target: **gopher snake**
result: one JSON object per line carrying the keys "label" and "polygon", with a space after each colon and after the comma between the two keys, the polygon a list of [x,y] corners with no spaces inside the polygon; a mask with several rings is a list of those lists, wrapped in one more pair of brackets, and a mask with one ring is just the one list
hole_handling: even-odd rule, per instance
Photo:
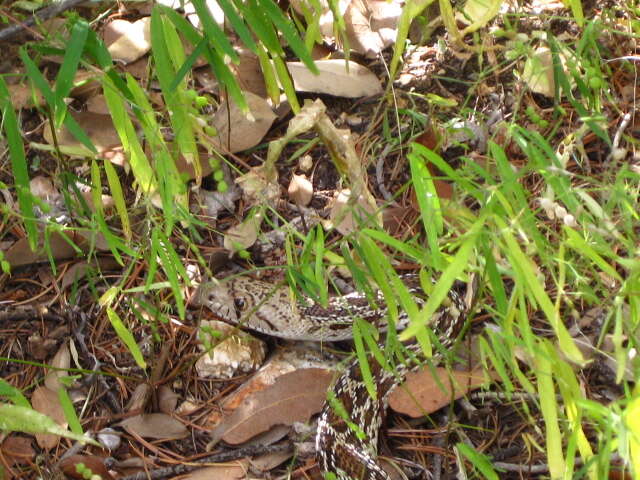
{"label": "gopher snake", "polygon": [[[224,320],[268,335],[289,339],[324,341],[344,340],[352,337],[353,317],[359,317],[376,324],[383,322],[387,312],[385,307],[373,309],[363,294],[355,293],[331,298],[326,308],[312,302],[292,308],[288,288],[242,276],[225,281],[201,285],[195,297],[194,304],[207,307]],[[377,399],[373,399],[368,392],[357,361],[352,361],[333,386],[334,401],[325,403],[319,419],[316,437],[316,455],[324,472],[331,472],[340,480],[389,480],[390,478],[376,460],[379,429],[386,411],[389,395],[413,367],[409,362],[398,363],[394,372],[384,368],[372,357],[369,362],[376,389]],[[445,348],[453,343],[464,324],[470,301],[463,301],[463,295],[454,288],[449,293],[448,298],[432,318],[429,326],[437,332],[440,345]],[[421,356],[421,347],[416,343],[406,346],[409,355]],[[418,284],[416,275],[403,277],[404,282]],[[407,322],[407,316],[400,313],[398,330]],[[378,294],[377,304],[384,305],[382,294]],[[339,414],[339,410],[347,411],[348,419]],[[419,291],[415,284],[410,290],[414,294]],[[344,408],[335,409],[335,400]],[[416,295],[416,301],[421,304],[424,300]]]}

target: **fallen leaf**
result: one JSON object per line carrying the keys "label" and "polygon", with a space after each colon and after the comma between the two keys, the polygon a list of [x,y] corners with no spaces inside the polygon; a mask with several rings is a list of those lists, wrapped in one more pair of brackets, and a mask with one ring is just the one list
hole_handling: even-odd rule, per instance
{"label": "fallen leaf", "polygon": [[[73,242],[83,252],[88,251],[90,242],[84,236],[82,232],[72,231],[66,231],[66,239],[58,232],[51,233],[48,238],[49,246],[51,252],[54,260],[61,260],[75,257],[82,254],[77,252],[74,248],[69,245],[69,241]],[[12,245],[5,253],[5,259],[14,268],[21,266],[49,261],[48,253],[40,244],[35,252],[32,251],[27,238],[21,238]],[[94,240],[94,245],[98,250],[105,251],[109,249],[99,231]]]}
{"label": "fallen leaf", "polygon": [[532,55],[528,56],[525,62],[522,77],[523,80],[533,92],[539,93],[548,97],[553,97],[555,94],[555,85],[553,69],[553,61],[551,52],[548,47],[538,47]]}
{"label": "fallen leaf", "polygon": [[183,477],[184,480],[243,480],[247,478],[248,460],[237,460],[239,461],[230,462],[223,465],[207,467],[195,470]]}
{"label": "fallen leaf", "polygon": [[158,408],[160,412],[168,415],[174,413],[179,399],[179,395],[166,385],[162,385],[158,387],[157,395],[158,399]]}
{"label": "fallen leaf", "polygon": [[286,373],[276,379],[273,384],[246,397],[240,405],[212,431],[212,438],[221,438],[226,442],[232,444],[242,443],[276,425],[284,424],[290,425],[296,422],[306,422],[314,414],[320,411],[326,399],[326,393],[333,378],[333,373],[324,369],[314,368],[308,368]]}
{"label": "fallen leaf", "polygon": [[383,89],[377,76],[367,68],[352,61],[349,62],[348,69],[345,60],[322,60],[314,62],[320,72],[317,76],[313,73],[301,62],[287,62],[287,66],[293,80],[296,91],[321,93],[350,98],[378,95],[382,93]]}
{"label": "fallen leaf", "polygon": [[30,180],[30,191],[35,196],[46,203],[52,203],[59,199],[61,196],[57,189],[54,186],[50,178],[38,175],[34,177]]}
{"label": "fallen leaf", "polygon": [[243,113],[237,105],[230,98],[230,104],[224,101],[212,119],[212,126],[217,130],[217,135],[212,138],[213,143],[220,147],[223,151],[233,153],[249,149],[257,145],[267,133],[276,117],[269,104],[265,99],[253,93],[245,91],[244,95],[250,111],[250,115]]}
{"label": "fallen leaf", "polygon": [[73,455],[63,458],[60,462],[60,468],[64,474],[71,478],[76,479],[83,480],[86,478],[83,474],[78,472],[77,465],[82,464],[95,475],[100,476],[101,480],[113,480],[113,476],[109,472],[104,463],[104,458],[93,455]]}
{"label": "fallen leaf", "polygon": [[43,97],[39,90],[30,88],[30,86],[22,84],[15,84],[13,85],[8,85],[9,94],[13,107],[17,110],[25,108],[32,108],[36,106],[41,106],[44,104]]}
{"label": "fallen leaf", "polygon": [[351,199],[351,190],[347,189],[342,189],[332,201],[329,217],[330,222],[324,224],[328,228],[333,227],[343,235],[347,235],[361,229],[375,215],[375,211],[367,200],[362,195],[353,203]]}
{"label": "fallen leaf", "polygon": [[441,367],[435,369],[437,381],[432,374],[432,369],[428,367],[416,372],[409,373],[404,384],[396,389],[390,396],[389,405],[394,411],[408,415],[414,418],[420,417],[434,412],[467,394],[470,391],[480,387],[487,383],[486,379],[481,368],[470,371],[452,371]]}
{"label": "fallen leaf", "polygon": [[143,438],[157,439],[163,441],[174,440],[184,438],[189,435],[189,430],[180,422],[176,419],[168,415],[161,413],[152,413],[148,414],[139,415],[125,419],[120,424],[128,433],[137,435]]}
{"label": "fallen leaf", "polygon": [[[99,153],[107,151],[121,145],[120,139],[113,125],[112,119],[110,115],[103,115],[90,112],[69,113],[83,129],[88,136]],[[64,124],[56,133],[58,144],[63,152],[73,156],[93,156],[94,154],[71,134]],[[43,136],[45,141],[51,145],[54,145],[53,136],[48,122],[44,127]]]}
{"label": "fallen leaf", "polygon": [[10,435],[2,442],[0,442],[0,449],[4,457],[10,465],[16,464],[19,465],[27,465],[31,463],[35,456],[35,452],[32,446],[32,440],[22,436]]}
{"label": "fallen leaf", "polygon": [[44,383],[47,388],[56,393],[63,386],[58,379],[70,375],[64,370],[69,368],[71,359],[70,352],[67,344],[65,341],[60,347],[49,364],[55,369],[50,370],[45,376]]}
{"label": "fallen leaf", "polygon": [[251,246],[256,242],[262,220],[262,215],[257,213],[248,217],[242,222],[230,228],[225,232],[223,246],[228,250],[234,252],[245,249]]}
{"label": "fallen leaf", "polygon": [[[36,411],[46,415],[55,421],[61,428],[66,428],[67,424],[63,409],[59,402],[57,393],[44,386],[39,386],[34,391],[31,398],[31,404]],[[54,434],[40,433],[36,433],[35,436],[38,446],[43,449],[48,450],[53,448],[58,444],[60,437]]]}

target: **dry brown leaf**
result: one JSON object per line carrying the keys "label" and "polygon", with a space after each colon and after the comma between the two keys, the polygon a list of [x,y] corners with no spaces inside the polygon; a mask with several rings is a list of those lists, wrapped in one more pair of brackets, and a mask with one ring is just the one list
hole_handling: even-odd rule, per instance
{"label": "dry brown leaf", "polygon": [[240,63],[235,68],[236,77],[243,90],[250,92],[262,98],[267,98],[267,91],[262,70],[257,55],[246,49],[241,49],[239,53]]}
{"label": "dry brown leaf", "polygon": [[251,466],[256,469],[262,472],[267,472],[278,466],[293,456],[293,452],[273,452],[267,454],[261,455],[254,458],[250,459]]}
{"label": "dry brown leaf", "polygon": [[223,465],[206,467],[191,472],[184,477],[185,480],[243,480],[247,478],[247,474],[248,460],[238,460],[240,461],[231,462]]}
{"label": "dry brown leaf", "polygon": [[[35,410],[46,415],[52,419],[63,428],[67,429],[67,422],[61,405],[60,405],[57,393],[44,386],[39,386],[34,391],[31,398],[32,405]],[[49,450],[55,447],[58,443],[60,437],[54,434],[36,433],[35,436],[38,446],[43,449]]]}
{"label": "dry brown leaf", "polygon": [[[8,261],[13,268],[20,266],[49,261],[47,253],[43,247],[39,246],[36,252],[32,252],[27,238],[21,238],[12,245],[5,253],[5,260]],[[88,247],[89,242],[85,237],[84,232],[74,232],[66,231],[67,241],[62,235],[57,232],[53,232],[48,239],[51,252],[54,260],[61,260],[75,257],[77,253],[69,244],[67,240],[74,242],[84,252]],[[97,233],[94,246],[99,250],[104,251],[110,250],[101,233]]]}
{"label": "dry brown leaf", "polygon": [[79,464],[84,464],[95,475],[99,475],[102,480],[113,480],[113,477],[105,466],[103,458],[93,455],[73,455],[68,457],[63,458],[60,463],[60,468],[64,474],[70,478],[82,480],[85,478],[82,473],[78,473],[76,466]]}
{"label": "dry brown leaf", "polygon": [[213,142],[223,150],[233,153],[249,149],[257,145],[268,131],[276,117],[267,101],[263,98],[250,92],[243,92],[250,111],[250,116],[245,115],[231,99],[230,110],[226,101],[222,103],[212,120],[212,125],[217,131],[217,136],[213,137]]}
{"label": "dry brown leaf", "polygon": [[134,22],[118,19],[108,24],[103,31],[103,37],[108,46],[108,50],[114,60],[127,64],[136,61],[149,51],[151,47],[151,37],[150,33],[151,17],[143,17]]}
{"label": "dry brown leaf", "polygon": [[102,87],[99,76],[96,72],[83,70],[78,70],[74,78],[74,86],[69,93],[69,97],[75,98],[86,103],[88,101],[102,91]]}
{"label": "dry brown leaf", "polygon": [[61,196],[57,189],[55,188],[51,179],[43,176],[35,176],[30,181],[30,191],[35,196],[46,203],[52,203],[59,199]]}
{"label": "dry brown leaf", "polygon": [[10,435],[2,442],[0,442],[0,449],[4,457],[10,465],[16,464],[21,465],[30,464],[35,456],[35,452],[32,446],[32,440],[23,436]]}
{"label": "dry brown leaf", "polygon": [[[103,115],[90,112],[81,112],[77,113],[70,113],[92,141],[96,149],[100,153],[105,152],[121,145],[120,139],[115,129],[110,115]],[[60,130],[56,132],[57,141],[63,152],[70,155],[81,156],[94,156],[91,152],[73,136],[64,125]],[[54,144],[49,122],[44,127],[43,136],[45,141],[51,145],[55,145]]]}
{"label": "dry brown leaf", "polygon": [[470,371],[450,371],[445,368],[436,368],[435,370],[438,380],[435,379],[430,368],[425,368],[420,371],[409,373],[404,384],[391,394],[389,404],[391,408],[397,412],[405,414],[415,418],[423,416],[434,412],[467,394],[470,391],[487,383],[481,367]]}
{"label": "dry brown leaf", "polygon": [[348,189],[342,189],[338,194],[331,202],[331,208],[329,217],[330,223],[326,223],[327,228],[334,227],[343,235],[347,235],[361,229],[368,219],[375,215],[375,210],[367,200],[361,195],[353,205],[351,201],[351,191]]}
{"label": "dry brown leaf", "polygon": [[[18,84],[8,85],[8,87],[10,98],[14,108],[18,110],[25,108],[31,108],[43,105],[43,97],[39,90],[33,90],[28,85]],[[35,93],[35,104],[34,101],[34,91]]]}
{"label": "dry brown leaf", "polygon": [[96,269],[103,272],[118,269],[119,265],[115,259],[109,255],[105,257],[99,257],[94,261],[93,259],[91,262],[81,261],[73,264],[65,273],[61,281],[61,289],[64,290],[77,281],[78,281],[84,277],[90,269]]}
{"label": "dry brown leaf", "polygon": [[49,364],[55,368],[49,371],[46,375],[44,381],[45,386],[55,393],[64,386],[59,381],[60,378],[68,376],[66,369],[70,368],[71,356],[67,343],[65,342],[60,347]]}
{"label": "dry brown leaf", "polygon": [[248,217],[242,222],[228,229],[224,236],[223,246],[229,251],[236,252],[247,248],[253,245],[257,239],[262,219],[262,214],[257,213]]}
{"label": "dry brown leaf", "polygon": [[321,93],[348,98],[356,98],[381,94],[383,90],[379,80],[374,73],[367,68],[352,61],[349,62],[348,69],[345,60],[320,60],[315,63],[320,72],[318,75],[314,74],[301,62],[287,62],[287,66],[294,82],[294,86],[297,91]]}
{"label": "dry brown leaf", "polygon": [[212,439],[221,438],[226,442],[232,444],[242,443],[276,425],[284,424],[289,425],[295,422],[306,422],[314,414],[320,411],[326,398],[326,392],[330,385],[333,375],[330,371],[318,368],[307,368],[287,373],[277,378],[273,384],[266,387],[247,396],[231,415],[224,419],[222,423],[216,427],[212,433]]}
{"label": "dry brown leaf", "polygon": [[90,112],[102,115],[110,115],[110,111],[107,105],[104,95],[96,95],[86,101],[86,108],[88,112]]}
{"label": "dry brown leaf", "polygon": [[161,413],[153,413],[147,414],[139,415],[125,419],[120,424],[128,433],[137,435],[144,438],[157,439],[165,441],[183,438],[189,435],[189,430],[180,422],[176,419],[168,415]]}
{"label": "dry brown leaf", "polygon": [[179,395],[166,385],[159,386],[157,391],[158,403],[158,407],[159,411],[168,415],[174,413],[176,407],[179,399]]}

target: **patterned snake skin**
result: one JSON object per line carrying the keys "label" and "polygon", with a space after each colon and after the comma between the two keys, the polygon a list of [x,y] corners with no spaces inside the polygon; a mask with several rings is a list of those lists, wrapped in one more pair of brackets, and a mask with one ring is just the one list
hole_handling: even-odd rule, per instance
{"label": "patterned snake skin", "polygon": [[[312,304],[292,306],[288,287],[252,279],[245,276],[220,282],[201,285],[195,296],[194,303],[208,308],[224,320],[269,335],[289,339],[321,341],[337,341],[351,338],[353,319],[358,316],[382,328],[387,308],[372,309],[363,293],[355,293],[331,298],[327,308]],[[338,480],[391,480],[377,461],[378,434],[388,403],[389,394],[403,381],[407,372],[420,365],[410,361],[398,362],[393,371],[384,368],[370,355],[368,361],[376,387],[376,400],[371,397],[363,381],[359,363],[354,359],[336,381],[331,396],[335,399],[326,403],[319,418],[316,439],[316,453],[323,472],[332,472]],[[452,345],[464,325],[471,301],[463,301],[463,293],[458,286],[450,291],[447,299],[429,322],[444,350]],[[402,277],[419,304],[425,301],[419,295],[419,282],[416,274]],[[422,357],[421,347],[414,343],[406,346],[405,356]],[[401,314],[396,329],[401,330],[408,321],[406,314]],[[382,294],[378,294],[377,304],[384,305]],[[438,362],[437,354],[431,361]],[[336,402],[344,408],[335,408]]]}

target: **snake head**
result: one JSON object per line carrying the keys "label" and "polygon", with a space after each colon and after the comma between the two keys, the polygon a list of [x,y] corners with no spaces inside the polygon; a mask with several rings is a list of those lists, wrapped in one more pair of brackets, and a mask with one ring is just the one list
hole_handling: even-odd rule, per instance
{"label": "snake head", "polygon": [[255,288],[259,287],[261,283],[246,277],[241,277],[219,282],[218,281],[201,284],[197,290],[193,300],[193,305],[206,307],[210,310],[218,317],[223,320],[233,324],[239,324],[243,322],[250,328],[257,328],[252,323],[249,317],[255,308],[256,304],[256,300],[250,293],[251,287]]}
{"label": "snake head", "polygon": [[218,316],[227,321],[237,324],[239,320],[235,303],[231,290],[226,283],[210,282],[199,285],[193,300],[193,305],[206,307]]}

